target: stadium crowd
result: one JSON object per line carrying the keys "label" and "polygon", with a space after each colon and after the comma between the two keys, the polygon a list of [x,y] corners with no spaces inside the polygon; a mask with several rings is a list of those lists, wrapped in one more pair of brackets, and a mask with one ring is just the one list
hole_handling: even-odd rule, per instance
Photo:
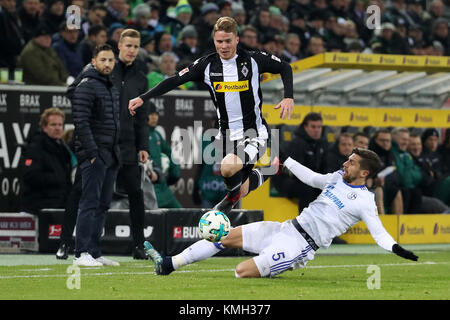
{"label": "stadium crowd", "polygon": [[[59,85],[72,81],[92,57],[92,47],[106,43],[111,44],[118,55],[117,44],[121,32],[126,28],[134,28],[140,32],[142,39],[139,59],[142,69],[148,76],[150,84],[154,86],[154,81],[171,75],[214,48],[211,36],[212,27],[220,16],[231,16],[238,22],[240,34],[240,45],[252,49],[262,49],[290,62],[327,51],[450,56],[450,37],[449,32],[450,0],[392,0],[388,1],[376,0],[218,0],[214,1],[186,0],[147,1],[141,0],[109,0],[103,1],[81,0],[0,0],[0,39],[2,46],[0,53],[0,66],[13,70],[17,67],[23,68],[23,79],[26,84]],[[368,7],[376,5],[381,16],[378,20],[366,12]],[[187,84],[180,89],[199,89],[193,84]],[[380,23],[377,28],[367,27],[373,20]]]}
{"label": "stadium crowd", "polygon": [[[298,0],[242,1],[220,0],[216,1],[184,0],[163,1],[123,0],[92,1],[80,0],[0,0],[0,68],[23,68],[23,82],[32,85],[70,85],[91,60],[93,48],[108,43],[119,57],[118,42],[123,31],[128,28],[139,30],[141,49],[135,63],[147,76],[149,89],[215,48],[210,34],[217,19],[222,16],[231,16],[238,22],[240,34],[240,46],[251,50],[260,49],[275,55],[288,62],[292,62],[327,51],[427,55],[450,55],[450,37],[449,32],[450,0],[393,0],[389,2],[378,0]],[[296,130],[292,142],[284,146],[291,157],[318,173],[337,171],[355,146],[372,149],[382,158],[386,171],[368,185],[376,193],[379,212],[388,214],[413,213],[440,213],[449,211],[450,199],[450,131],[444,135],[435,129],[411,130],[400,128],[358,132],[341,129],[335,143],[330,147],[323,131],[322,120],[320,114],[310,114]],[[61,147],[63,115],[54,110],[43,115],[40,133],[32,137],[22,159],[23,203],[37,205],[25,211],[35,212],[44,207],[64,207],[69,196],[68,178],[75,164],[69,146],[58,158],[48,159],[42,153]],[[274,185],[282,196],[299,198],[299,212],[317,196],[318,192],[287,175],[283,174],[272,178]],[[380,10],[380,28],[373,30],[366,27],[367,14],[366,10],[369,5],[377,5]],[[37,167],[26,161],[28,152],[37,152],[45,165]],[[159,140],[152,119],[148,117],[151,139]],[[26,198],[39,195],[56,199],[53,203]],[[185,83],[180,89],[202,89],[197,83]],[[49,127],[48,115],[57,120],[58,130]],[[158,155],[149,155],[158,163],[164,150],[157,150]],[[195,203],[203,203],[196,185]],[[80,19],[75,19],[68,7],[74,8]],[[181,207],[176,199],[169,195],[174,207]],[[174,168],[175,175],[171,183],[179,178],[179,168]],[[53,182],[52,189],[41,186],[45,183]],[[46,195],[46,190],[57,195]],[[165,155],[170,158],[170,149]],[[215,170],[207,167],[208,173]]]}

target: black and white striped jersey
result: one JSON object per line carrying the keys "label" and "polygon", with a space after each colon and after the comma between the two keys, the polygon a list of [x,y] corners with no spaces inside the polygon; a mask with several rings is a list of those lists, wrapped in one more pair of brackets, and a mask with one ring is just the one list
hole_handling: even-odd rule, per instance
{"label": "black and white striped jersey", "polygon": [[264,72],[281,74],[284,86],[284,98],[293,98],[292,70],[289,64],[281,61],[278,57],[259,51],[250,52],[239,48],[234,58],[227,60],[221,59],[218,53],[213,53],[200,58],[190,65],[173,76],[164,80],[151,90],[140,96],[145,101],[153,97],[161,95],[188,81],[196,81],[205,83],[209,89],[210,94],[216,108],[219,121],[220,132],[230,140],[238,140],[246,137],[249,131],[266,140],[269,136],[266,122],[262,117],[262,92],[260,86],[260,77]]}

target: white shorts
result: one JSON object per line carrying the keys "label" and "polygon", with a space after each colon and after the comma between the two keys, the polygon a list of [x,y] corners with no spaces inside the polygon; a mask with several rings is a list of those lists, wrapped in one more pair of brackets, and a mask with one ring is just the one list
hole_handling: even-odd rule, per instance
{"label": "white shorts", "polygon": [[281,223],[279,222],[261,221],[242,226],[243,249],[259,255],[253,258],[260,273],[261,277],[270,277],[281,273],[289,269],[296,269],[306,266],[307,261],[313,260],[315,252],[307,242],[294,227],[290,220]]}

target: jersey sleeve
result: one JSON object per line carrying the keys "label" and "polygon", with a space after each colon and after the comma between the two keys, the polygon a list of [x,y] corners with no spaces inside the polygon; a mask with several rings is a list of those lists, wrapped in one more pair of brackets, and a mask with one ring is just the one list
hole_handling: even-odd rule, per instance
{"label": "jersey sleeve", "polygon": [[373,205],[368,208],[364,206],[363,210],[365,210],[362,214],[362,219],[366,224],[368,228],[371,235],[377,244],[377,245],[386,250],[392,252],[392,246],[397,243],[388,232],[387,232],[379,218],[375,202],[373,200]]}
{"label": "jersey sleeve", "polygon": [[283,61],[275,55],[271,54],[261,51],[256,51],[251,53],[252,58],[254,58],[258,65],[260,75],[261,74],[266,73],[280,74],[284,87],[284,98],[293,98],[293,81],[292,68],[288,63]]}
{"label": "jersey sleeve", "polygon": [[323,174],[317,173],[289,157],[284,163],[285,167],[286,167],[300,180],[304,183],[312,187],[320,189],[324,189],[326,185],[339,177],[341,177],[341,173],[338,171],[333,173]]}
{"label": "jersey sleeve", "polygon": [[187,67],[177,73],[171,77],[165,79],[153,88],[140,96],[143,101],[146,101],[154,97],[160,96],[170,91],[187,82],[192,81],[202,81],[204,76],[203,72],[206,66],[205,63],[206,58],[204,57],[198,59]]}

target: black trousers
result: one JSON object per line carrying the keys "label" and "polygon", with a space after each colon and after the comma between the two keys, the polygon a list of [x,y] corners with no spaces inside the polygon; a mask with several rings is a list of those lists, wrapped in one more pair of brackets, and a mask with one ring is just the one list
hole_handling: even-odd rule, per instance
{"label": "black trousers", "polygon": [[[118,177],[115,183],[128,195],[130,207],[130,216],[133,241],[133,247],[142,246],[144,239],[144,223],[145,211],[143,193],[141,187],[140,172],[138,164],[134,165],[123,165],[119,170]],[[81,199],[82,185],[81,170],[77,167],[74,183],[70,194],[67,201],[62,228],[61,239],[61,243],[73,247],[73,239],[72,235],[74,231],[77,219],[80,197]]]}
{"label": "black trousers", "polygon": [[117,188],[124,191],[128,196],[130,212],[131,228],[134,247],[138,246],[142,247],[144,240],[144,224],[145,210],[143,192],[141,185],[141,178],[140,169],[138,163],[133,164],[123,164],[119,170],[117,181]]}
{"label": "black trousers", "polygon": [[100,240],[102,233],[107,212],[113,197],[114,187],[118,170],[118,163],[112,158],[108,165],[100,156],[92,164],[88,159],[80,164],[82,179],[82,192],[79,204],[75,243],[75,256],[79,257],[81,253],[88,252],[92,257],[97,258],[101,256]]}

